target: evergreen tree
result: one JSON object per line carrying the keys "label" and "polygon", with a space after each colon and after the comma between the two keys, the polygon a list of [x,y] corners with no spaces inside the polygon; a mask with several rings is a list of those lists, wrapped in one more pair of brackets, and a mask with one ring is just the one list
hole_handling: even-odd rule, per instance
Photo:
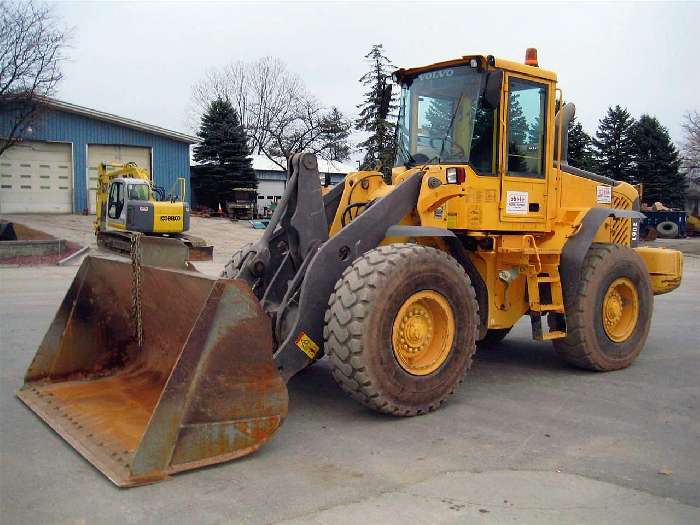
{"label": "evergreen tree", "polygon": [[530,131],[528,123],[519,100],[519,93],[510,93],[510,103],[508,119],[509,137],[509,142],[513,144],[523,145],[527,143],[529,132]]}
{"label": "evergreen tree", "polygon": [[529,125],[527,133],[528,141],[529,144],[537,145],[543,142],[541,135],[544,131],[542,126],[540,118],[538,114],[535,118],[533,122]]}
{"label": "evergreen tree", "polygon": [[527,164],[523,157],[528,139],[529,129],[528,123],[521,106],[518,93],[511,93],[508,120],[508,171],[513,172],[527,172]]}
{"label": "evergreen tree", "polygon": [[374,169],[379,162],[384,172],[388,173],[393,165],[394,157],[394,127],[391,121],[393,117],[392,113],[397,107],[392,91],[392,84],[391,73],[394,66],[384,54],[383,44],[374,44],[365,58],[370,65],[370,70],[362,76],[359,80],[367,89],[364,95],[365,101],[357,106],[360,111],[355,123],[355,130],[369,133],[369,137],[357,146],[365,152],[362,164],[362,169]]}
{"label": "evergreen tree", "polygon": [[431,100],[425,113],[425,117],[426,127],[431,137],[442,139],[448,131],[454,112],[448,100],[434,98]]}
{"label": "evergreen tree", "polygon": [[575,167],[585,170],[593,171],[595,169],[591,137],[585,132],[581,123],[576,121],[575,116],[568,125],[568,164]]}
{"label": "evergreen tree", "polygon": [[470,164],[477,170],[483,173],[491,173],[494,169],[493,161],[494,139],[494,124],[497,117],[497,112],[493,108],[485,107],[483,97],[480,97],[476,108],[475,117],[475,121],[470,153]]}
{"label": "evergreen tree", "polygon": [[595,136],[592,140],[597,170],[599,174],[617,180],[629,182],[634,182],[633,164],[634,160],[634,148],[631,137],[631,130],[634,124],[634,120],[626,109],[617,105],[613,108],[609,107],[605,117],[599,121],[599,126]]}
{"label": "evergreen tree", "polygon": [[198,201],[214,209],[221,205],[225,210],[226,202],[234,200],[233,188],[257,188],[257,180],[252,165],[246,137],[238,115],[228,100],[219,98],[211,102],[203,117],[198,135],[202,141],[194,149],[194,160],[200,164],[194,171],[192,181],[193,190],[197,192]]}
{"label": "evergreen tree", "polygon": [[328,160],[341,162],[347,160],[350,155],[350,145],[349,140],[351,128],[351,123],[335,105],[326,116],[322,119],[321,126],[322,130],[321,137],[323,143],[327,145],[323,155]]}
{"label": "evergreen tree", "polygon": [[635,177],[638,182],[643,184],[643,193],[645,202],[650,203],[660,201],[671,207],[683,207],[687,185],[687,181],[683,174],[679,173],[681,162],[678,152],[671,139],[668,130],[654,117],[647,115],[642,115],[632,128],[631,135],[636,163]]}

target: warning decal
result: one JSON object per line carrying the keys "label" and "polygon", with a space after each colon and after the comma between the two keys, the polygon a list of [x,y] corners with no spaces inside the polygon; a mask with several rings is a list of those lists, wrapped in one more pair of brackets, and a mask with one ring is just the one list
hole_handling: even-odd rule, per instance
{"label": "warning decal", "polygon": [[301,331],[295,341],[296,346],[310,358],[314,359],[320,348],[307,334]]}
{"label": "warning decal", "polygon": [[596,203],[609,204],[612,202],[612,187],[603,185],[598,185],[596,193]]}
{"label": "warning decal", "polygon": [[506,214],[528,214],[528,192],[522,191],[507,191],[506,200]]}

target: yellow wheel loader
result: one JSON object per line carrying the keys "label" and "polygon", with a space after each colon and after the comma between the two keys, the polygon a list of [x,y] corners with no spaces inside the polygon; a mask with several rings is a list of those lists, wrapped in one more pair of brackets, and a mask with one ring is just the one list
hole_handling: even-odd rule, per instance
{"label": "yellow wheel loader", "polygon": [[[141,233],[150,236],[171,237],[188,247],[188,260],[212,260],[213,247],[200,238],[183,233],[189,229],[190,215],[189,205],[185,200],[185,181],[181,177],[177,181],[177,191],[167,194],[163,188],[152,185],[147,171],[133,163],[115,164],[101,163],[98,167],[98,182],[96,196],[96,209],[95,232],[99,246],[115,251],[128,254],[135,239],[134,233]],[[170,244],[156,241],[161,251],[165,251]],[[177,243],[169,243],[174,244],[177,251]]]}
{"label": "yellow wheel loader", "polygon": [[287,380],[326,355],[337,384],[362,404],[389,415],[412,416],[433,411],[445,402],[469,370],[476,347],[496,344],[521,317],[529,315],[534,340],[552,340],[557,352],[574,367],[606,372],[628,367],[645,346],[655,296],[680,286],[683,258],[678,251],[638,246],[639,197],[632,186],[568,165],[566,128],[574,113],[573,104],[564,104],[553,72],[539,68],[532,58],[525,65],[484,55],[470,56],[395,73],[401,90],[396,162],[389,184],[379,171],[356,172],[322,196],[315,155],[298,153],[289,159],[287,190],[260,240],[235,253],[219,279],[176,268],[90,257],[81,266],[25,377],[17,396],[118,486],[155,482],[173,473],[246,455],[270,439],[287,415]]}

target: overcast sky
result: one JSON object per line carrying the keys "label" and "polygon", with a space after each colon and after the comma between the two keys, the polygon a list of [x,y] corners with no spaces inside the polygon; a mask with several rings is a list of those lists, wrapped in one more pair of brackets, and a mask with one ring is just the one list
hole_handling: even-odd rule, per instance
{"label": "overcast sky", "polygon": [[576,103],[578,116],[590,134],[609,105],[622,104],[636,117],[645,112],[656,116],[670,131],[675,142],[682,140],[681,119],[685,109],[700,109],[700,3],[665,3],[485,4],[423,2],[271,3],[259,2],[162,2],[146,3],[60,2],[54,6],[67,25],[75,27],[73,45],[57,97],[70,102],[187,133],[186,114],[191,86],[207,69],[238,60],[251,60],[267,55],[279,57],[305,81],[310,91],[326,105],[336,105],[353,116],[363,91],[357,80],[367,68],[363,58],[373,43],[383,43],[389,57],[400,67],[417,66],[479,52],[522,62],[526,47],[537,47],[541,66],[556,71],[566,99]]}

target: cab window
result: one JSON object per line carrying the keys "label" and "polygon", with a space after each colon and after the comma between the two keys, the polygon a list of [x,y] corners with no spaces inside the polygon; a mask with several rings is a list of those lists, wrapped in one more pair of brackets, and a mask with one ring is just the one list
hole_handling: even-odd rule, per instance
{"label": "cab window", "polygon": [[113,219],[117,219],[120,217],[124,204],[124,198],[123,183],[119,182],[111,184],[108,202],[108,216]]}
{"label": "cab window", "polygon": [[511,77],[509,81],[509,102],[507,126],[508,146],[508,172],[513,175],[535,177],[544,177],[545,136],[546,85]]}
{"label": "cab window", "polygon": [[498,108],[492,108],[486,103],[483,93],[479,98],[476,110],[472,137],[471,156],[470,162],[475,171],[480,175],[498,175],[498,169],[497,165],[498,155]]}
{"label": "cab window", "polygon": [[129,200],[145,201],[149,200],[149,189],[148,185],[144,184],[128,184],[128,196]]}

